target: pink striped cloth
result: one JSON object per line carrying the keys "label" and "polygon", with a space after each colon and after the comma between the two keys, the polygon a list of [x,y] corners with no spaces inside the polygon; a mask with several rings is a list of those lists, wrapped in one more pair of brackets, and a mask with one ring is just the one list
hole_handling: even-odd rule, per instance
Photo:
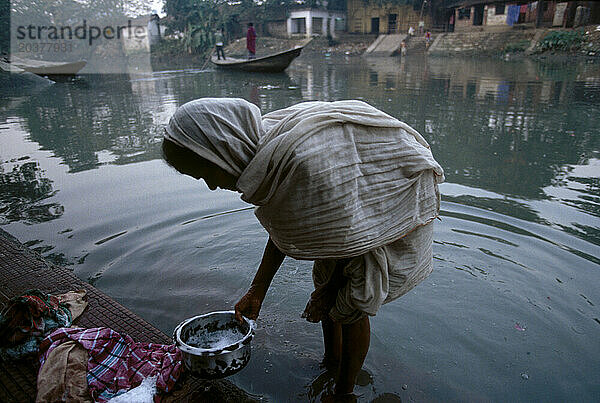
{"label": "pink striped cloth", "polygon": [[[129,335],[122,335],[111,329],[102,327],[89,329],[79,328],[62,328],[58,329],[45,338],[40,345],[40,364],[43,365],[51,351],[63,342],[72,340],[82,345],[88,352],[87,378],[90,394],[95,401],[105,402],[137,386],[147,377],[157,375],[157,391],[167,393],[172,390],[182,370],[181,353],[174,345],[167,345],[148,343],[136,343]],[[160,399],[155,396],[155,401]]]}

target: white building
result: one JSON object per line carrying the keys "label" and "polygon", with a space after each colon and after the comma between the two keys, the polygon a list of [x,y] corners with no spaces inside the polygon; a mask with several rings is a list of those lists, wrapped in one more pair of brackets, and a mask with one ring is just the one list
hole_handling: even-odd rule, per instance
{"label": "white building", "polygon": [[291,11],[287,21],[287,32],[288,36],[302,36],[311,37],[315,35],[321,35],[326,36],[329,34],[332,38],[336,38],[336,32],[344,31],[346,26],[346,15],[342,12],[317,9],[307,9],[303,10],[297,10]]}

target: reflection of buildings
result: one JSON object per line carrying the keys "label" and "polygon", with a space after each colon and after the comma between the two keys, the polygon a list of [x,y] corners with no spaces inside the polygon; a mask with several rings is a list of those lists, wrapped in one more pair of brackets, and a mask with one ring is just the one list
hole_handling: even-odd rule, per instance
{"label": "reflection of buildings", "polygon": [[[599,74],[595,69],[566,71],[564,67],[558,72],[543,68],[532,62],[504,63],[474,59],[425,58],[421,60],[414,57],[404,62],[399,58],[335,60],[324,66],[308,63],[295,67],[291,72],[292,76],[300,85],[304,100],[362,99],[411,125],[425,135],[446,171],[449,181],[505,194],[517,195],[527,198],[545,198],[543,187],[552,183],[560,165],[579,163],[582,155],[590,156],[597,147],[589,147],[597,135],[582,116],[590,116],[590,105],[581,105],[585,91],[600,91],[593,78]],[[580,107],[573,107],[576,99]]]}
{"label": "reflection of buildings", "polygon": [[299,81],[302,93],[302,98],[306,100],[325,100],[336,99],[337,89],[337,77],[335,68],[317,69],[316,72],[311,64],[306,64],[299,68],[302,73],[299,77],[294,78]]}

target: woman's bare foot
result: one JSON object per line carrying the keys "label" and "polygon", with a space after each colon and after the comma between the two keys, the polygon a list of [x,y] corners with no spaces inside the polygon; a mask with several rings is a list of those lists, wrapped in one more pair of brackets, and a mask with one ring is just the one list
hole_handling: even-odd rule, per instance
{"label": "woman's bare foot", "polygon": [[323,396],[321,402],[324,403],[353,403],[357,402],[357,396],[352,393],[348,393],[346,394],[328,394]]}

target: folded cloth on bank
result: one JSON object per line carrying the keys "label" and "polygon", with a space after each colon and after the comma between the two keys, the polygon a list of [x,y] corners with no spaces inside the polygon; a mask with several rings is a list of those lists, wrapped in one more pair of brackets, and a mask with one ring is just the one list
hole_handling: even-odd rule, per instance
{"label": "folded cloth on bank", "polygon": [[173,388],[182,371],[181,352],[173,345],[164,345],[152,343],[136,343],[130,336],[119,333],[109,328],[100,327],[91,329],[75,328],[62,328],[56,330],[43,340],[40,346],[40,357],[41,371],[53,350],[62,344],[71,341],[78,343],[86,350],[88,355],[87,366],[87,381],[90,394],[94,401],[105,402],[139,385],[147,377],[157,375],[156,387],[158,392],[169,393]]}
{"label": "folded cloth on bank", "polygon": [[47,294],[37,289],[26,290],[23,295],[11,298],[0,315],[0,357],[11,359],[16,359],[37,353],[39,344],[42,338],[53,330],[60,327],[68,327],[83,311],[88,304],[84,299],[86,292],[82,290],[56,295]]}
{"label": "folded cloth on bank", "polygon": [[55,402],[78,402],[85,403],[93,401],[89,392],[86,375],[87,369],[88,353],[82,346],[74,341],[68,341],[54,348],[48,355],[44,365],[40,368],[37,380],[37,390],[36,403]]}

